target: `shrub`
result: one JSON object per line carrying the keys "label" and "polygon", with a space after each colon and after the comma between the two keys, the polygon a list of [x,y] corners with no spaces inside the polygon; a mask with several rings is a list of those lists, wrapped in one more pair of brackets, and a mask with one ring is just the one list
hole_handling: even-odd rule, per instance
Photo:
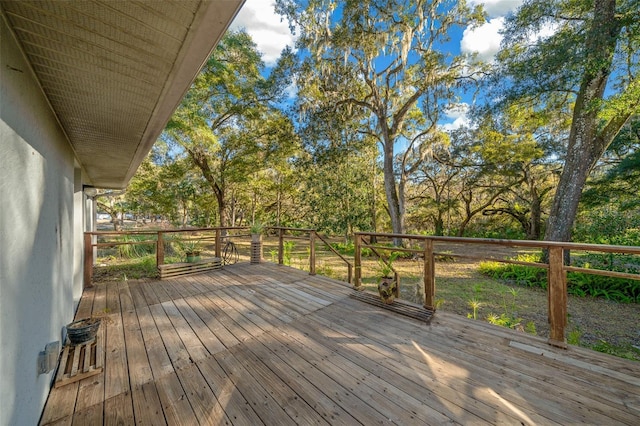
{"label": "shrub", "polygon": [[[620,302],[640,302],[640,281],[575,272],[568,272],[567,278],[568,293],[582,297],[586,296],[599,297]],[[530,266],[511,264],[506,264],[490,261],[492,262],[481,262],[479,269],[481,273],[495,279],[504,280],[521,286],[547,288],[547,274],[543,269]],[[518,255],[515,260],[531,262],[540,262],[540,255]],[[607,265],[602,260],[602,256],[611,259],[610,255],[590,255],[584,259],[591,259],[599,266]],[[638,265],[627,262],[623,262],[626,266],[625,272],[637,272]],[[579,265],[585,267],[592,267],[592,264],[582,259]],[[614,265],[609,270],[623,269]],[[610,259],[608,265],[613,265]],[[629,257],[624,255],[625,259]]]}
{"label": "shrub", "polygon": [[[547,275],[544,269],[538,267],[503,263],[492,261],[480,262],[479,271],[483,274],[495,279],[505,280],[521,286],[530,287],[536,287],[547,288]],[[526,254],[517,256],[511,260],[529,262],[540,262],[541,255],[537,254]]]}
{"label": "shrub", "polygon": [[[155,244],[124,244],[118,246],[118,252],[120,257],[125,258],[141,258],[155,253]],[[118,241],[129,243],[134,243],[151,240],[153,237],[149,235],[128,235],[122,235],[122,239]]]}

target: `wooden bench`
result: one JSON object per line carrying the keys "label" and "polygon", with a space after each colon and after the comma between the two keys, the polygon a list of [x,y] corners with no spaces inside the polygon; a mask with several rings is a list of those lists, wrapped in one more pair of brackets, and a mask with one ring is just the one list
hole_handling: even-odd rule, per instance
{"label": "wooden bench", "polygon": [[187,275],[195,274],[222,268],[222,259],[213,257],[215,258],[209,258],[198,260],[200,261],[185,263],[179,263],[165,264],[158,266],[160,279],[164,279]]}

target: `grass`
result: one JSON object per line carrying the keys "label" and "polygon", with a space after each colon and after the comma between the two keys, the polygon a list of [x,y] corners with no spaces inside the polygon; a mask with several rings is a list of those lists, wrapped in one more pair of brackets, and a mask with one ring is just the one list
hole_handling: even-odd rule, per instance
{"label": "grass", "polygon": [[111,256],[98,259],[98,264],[94,269],[94,273],[93,278],[94,282],[117,281],[130,279],[153,278],[157,278],[158,274],[155,255],[146,255],[146,256],[134,258],[118,258]]}

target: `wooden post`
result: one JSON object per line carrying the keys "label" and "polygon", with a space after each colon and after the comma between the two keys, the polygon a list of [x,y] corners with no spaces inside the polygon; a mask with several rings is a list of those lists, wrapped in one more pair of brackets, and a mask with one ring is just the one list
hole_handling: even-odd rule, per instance
{"label": "wooden post", "polygon": [[278,256],[278,263],[279,265],[283,265],[283,261],[284,241],[284,229],[280,228],[279,231],[279,235]]}
{"label": "wooden post", "polygon": [[424,242],[424,308],[436,311],[435,300],[435,261],[433,249],[434,247],[433,240],[427,238]]}
{"label": "wooden post", "polygon": [[92,235],[89,233],[84,233],[84,288],[92,288],[93,261],[93,256]]}
{"label": "wooden post", "polygon": [[362,238],[360,234],[355,234],[354,240],[355,248],[354,258],[355,274],[353,285],[355,290],[360,290],[361,284],[361,238]]}
{"label": "wooden post", "polygon": [[164,245],[163,232],[159,231],[157,234],[156,255],[156,259],[157,267],[158,267],[164,264]]}
{"label": "wooden post", "polygon": [[316,275],[316,262],[315,247],[315,243],[316,235],[314,230],[310,231],[309,239],[310,249],[309,258],[310,266],[309,264],[310,270],[309,275]]}
{"label": "wooden post", "polygon": [[221,237],[221,229],[217,227],[216,231],[215,242],[215,257],[220,258],[221,256],[221,248],[222,244]]}
{"label": "wooden post", "polygon": [[348,273],[348,280],[347,282],[351,284],[353,282],[352,280],[353,276],[352,265],[348,263],[347,265]]}
{"label": "wooden post", "polygon": [[563,266],[564,258],[563,254],[564,250],[562,247],[549,247],[549,254],[548,291],[548,313],[550,328],[550,336],[548,342],[551,345],[563,348],[567,348],[567,344],[565,338],[565,329],[567,321],[567,276]]}

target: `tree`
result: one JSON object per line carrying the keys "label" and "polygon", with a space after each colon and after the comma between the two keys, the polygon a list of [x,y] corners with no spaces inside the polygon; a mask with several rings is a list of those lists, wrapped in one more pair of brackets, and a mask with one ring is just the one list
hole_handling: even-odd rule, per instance
{"label": "tree", "polygon": [[544,111],[536,111],[524,105],[515,103],[507,106],[497,113],[489,112],[482,117],[475,132],[477,143],[474,148],[481,158],[483,174],[489,175],[494,182],[499,182],[501,189],[496,192],[497,196],[492,204],[483,210],[483,215],[508,215],[517,221],[521,226],[527,239],[538,240],[542,234],[543,216],[543,206],[547,197],[555,187],[554,173],[557,169],[555,158],[559,151],[558,143],[553,132],[560,117],[550,115]]}
{"label": "tree", "polygon": [[[407,180],[397,181],[394,165],[396,152],[400,142],[405,143],[409,151],[438,139],[436,126],[443,106],[455,98],[455,88],[470,81],[463,57],[449,55],[439,50],[439,45],[448,40],[450,30],[456,26],[466,26],[482,18],[479,8],[473,14],[463,1],[438,0],[432,1],[399,2],[395,0],[375,0],[344,2],[329,0],[302,3],[291,0],[276,0],[278,10],[289,18],[293,29],[299,29],[298,47],[310,53],[305,57],[297,80],[303,104],[303,111],[321,109],[347,116],[354,114],[361,118],[358,131],[373,137],[379,142],[382,151],[385,192],[393,233],[404,232],[405,205],[403,187]],[[407,174],[403,168],[402,174],[406,179]]]}
{"label": "tree", "polygon": [[[501,78],[507,78],[510,85],[510,98],[536,99],[544,109],[553,110],[560,105],[573,104],[572,117],[564,166],[556,191],[544,239],[566,241],[571,240],[571,231],[584,185],[589,174],[616,135],[632,114],[636,113],[640,107],[640,83],[637,78],[639,57],[637,53],[640,42],[640,9],[636,0],[590,0],[569,2],[558,0],[529,0],[506,22],[504,48],[499,56],[502,66]],[[550,28],[554,30],[551,36],[543,37],[540,31]]]}
{"label": "tree", "polygon": [[[368,182],[372,169],[372,162],[375,166],[377,150],[370,145],[363,144],[359,150],[345,148],[341,151],[332,151],[333,155],[319,155],[315,157],[310,156],[304,163],[305,172],[300,192],[300,201],[302,205],[307,206],[306,215],[307,222],[316,229],[334,234],[344,235],[345,240],[349,240],[355,231],[371,230],[373,221],[370,204],[371,194],[374,190]],[[377,167],[372,171],[377,172]]]}
{"label": "tree", "polygon": [[94,196],[98,209],[104,211],[110,215],[112,223],[114,227],[114,231],[120,231],[123,225],[124,215],[124,203],[123,196],[125,192],[124,190],[115,191],[111,190],[98,190],[98,193]]}
{"label": "tree", "polygon": [[637,196],[637,191],[640,186],[640,117],[635,116],[618,134],[605,154],[606,161],[602,166],[599,176],[587,183],[587,188],[584,193],[583,201],[586,208],[591,208],[609,205],[615,205],[618,210],[625,211],[636,209],[640,206],[640,200]]}
{"label": "tree", "polygon": [[248,175],[255,170],[268,167],[270,162],[283,159],[296,143],[292,124],[279,109],[278,105],[290,80],[288,70],[294,65],[291,51],[286,50],[268,78],[263,77],[263,64],[255,45],[248,34],[243,31],[227,32],[212,54],[168,124],[164,137],[181,147],[198,169],[216,197],[220,226],[225,226],[235,215],[236,204],[228,205],[228,192],[234,184],[245,183]]}

